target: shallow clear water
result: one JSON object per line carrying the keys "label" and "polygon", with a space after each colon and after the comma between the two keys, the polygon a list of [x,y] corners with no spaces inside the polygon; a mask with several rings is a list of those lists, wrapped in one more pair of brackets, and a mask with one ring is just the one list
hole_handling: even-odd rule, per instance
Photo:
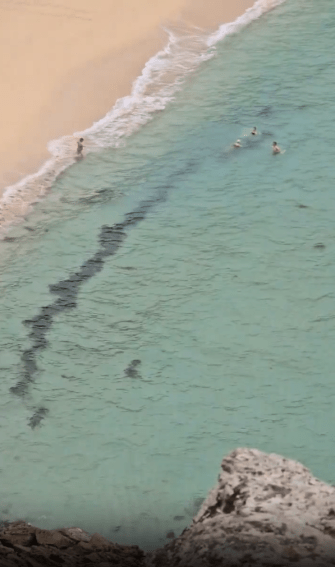
{"label": "shallow clear water", "polygon": [[[335,105],[334,27],[335,9],[332,0],[291,0],[219,45],[217,56],[191,76],[173,103],[119,148],[91,155],[65,172],[22,225],[14,228],[0,244],[0,333],[1,367],[0,426],[1,456],[0,510],[2,518],[22,518],[44,527],[74,525],[103,534],[120,543],[136,543],[147,549],[164,544],[167,531],[181,532],[199,507],[199,502],[215,482],[222,456],[238,446],[254,447],[300,460],[322,479],[334,483],[333,446],[335,278],[333,120]],[[273,139],[287,152],[271,156]],[[256,125],[261,134],[255,138],[243,135]],[[230,144],[240,136],[243,148],[233,151]]]}

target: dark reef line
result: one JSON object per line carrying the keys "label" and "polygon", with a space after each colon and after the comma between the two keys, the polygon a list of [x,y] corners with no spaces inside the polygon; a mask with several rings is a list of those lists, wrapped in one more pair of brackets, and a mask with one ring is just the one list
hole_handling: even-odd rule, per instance
{"label": "dark reef line", "polygon": [[[135,210],[125,214],[124,221],[111,226],[105,225],[101,227],[98,239],[99,247],[96,253],[81,265],[78,271],[74,272],[70,277],[49,286],[50,292],[58,296],[54,302],[41,308],[38,314],[31,319],[22,322],[31,328],[29,337],[32,341],[32,345],[22,353],[21,359],[23,366],[21,377],[15,385],[9,389],[13,394],[24,398],[28,392],[29,386],[35,382],[38,371],[37,358],[38,354],[48,346],[47,334],[53,323],[55,316],[61,313],[77,307],[77,298],[80,286],[93,277],[102,270],[106,259],[116,254],[127,236],[127,230],[133,228],[146,218],[149,211],[158,204],[166,200],[168,192],[179,177],[193,171],[197,164],[196,160],[191,160],[169,177],[168,183],[158,187],[154,198],[142,201]],[[49,412],[48,408],[41,406],[36,408],[27,424],[33,429],[39,425]]]}

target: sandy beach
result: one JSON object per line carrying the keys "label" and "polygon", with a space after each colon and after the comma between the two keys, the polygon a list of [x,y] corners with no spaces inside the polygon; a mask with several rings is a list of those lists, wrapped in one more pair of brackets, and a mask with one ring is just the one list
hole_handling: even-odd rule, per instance
{"label": "sandy beach", "polygon": [[163,28],[164,24],[185,23],[207,29],[216,29],[220,24],[234,20],[253,4],[253,0],[143,0],[122,0],[68,0],[63,5],[54,0],[0,0],[0,39],[1,43],[0,66],[2,81],[0,115],[1,130],[0,151],[0,196],[5,188],[37,170],[49,156],[47,145],[49,140],[83,130],[102,117],[111,109],[117,99],[130,93],[132,84],[143,68],[147,60],[166,44],[167,36]]}

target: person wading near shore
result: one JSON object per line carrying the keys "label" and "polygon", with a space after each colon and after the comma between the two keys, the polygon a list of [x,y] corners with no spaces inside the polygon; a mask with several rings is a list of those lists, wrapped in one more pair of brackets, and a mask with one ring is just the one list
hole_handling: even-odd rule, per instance
{"label": "person wading near shore", "polygon": [[82,152],[84,147],[82,142],[84,141],[84,138],[80,138],[78,142],[77,143],[77,154],[78,156],[82,156]]}

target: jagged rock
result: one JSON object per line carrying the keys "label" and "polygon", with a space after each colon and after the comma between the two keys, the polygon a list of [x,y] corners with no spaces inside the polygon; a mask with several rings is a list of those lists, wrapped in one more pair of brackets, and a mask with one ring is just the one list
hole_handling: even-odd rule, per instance
{"label": "jagged rock", "polygon": [[91,538],[89,542],[89,546],[90,545],[94,548],[102,550],[110,550],[113,548],[113,544],[109,541],[103,536],[99,535],[98,533],[94,533]]}
{"label": "jagged rock", "polygon": [[144,552],[136,546],[124,546],[112,543],[99,534],[90,535],[79,528],[67,528],[56,530],[44,530],[30,525],[22,521],[18,521],[0,528],[0,567],[47,567],[67,567],[100,566],[139,567],[143,566]]}
{"label": "jagged rock", "polygon": [[67,548],[73,545],[75,545],[75,541],[66,536],[59,530],[49,530],[35,529],[35,535],[38,545],[49,545],[54,546],[60,548]]}
{"label": "jagged rock", "polygon": [[222,460],[218,484],[208,495],[194,519],[192,525],[177,538],[159,550],[147,555],[146,567],[205,567],[214,566],[233,567],[254,565],[265,566],[285,566],[296,562],[302,567],[325,567],[335,565],[335,488],[318,480],[301,464],[274,454],[267,454],[252,449],[238,449]]}
{"label": "jagged rock", "polygon": [[84,542],[89,542],[90,540],[90,536],[88,533],[81,529],[76,527],[72,527],[72,528],[59,529],[60,533],[77,542],[83,541]]}
{"label": "jagged rock", "polygon": [[222,460],[218,482],[202,504],[190,527],[163,548],[146,555],[136,546],[124,546],[111,542],[97,533],[92,536],[78,528],[67,528],[56,530],[43,530],[20,521],[0,526],[0,567],[81,567],[88,566],[106,567],[115,565],[121,567],[241,567],[259,566],[264,567],[285,567],[294,563],[301,567],[330,567],[335,565],[335,488],[315,479],[303,465],[274,454],[266,454],[254,449],[238,449]]}
{"label": "jagged rock", "polygon": [[0,532],[0,541],[3,545],[11,547],[15,545],[20,545],[30,547],[36,540],[35,533],[35,529],[31,526],[22,521],[14,521],[9,527],[4,529],[4,531]]}

